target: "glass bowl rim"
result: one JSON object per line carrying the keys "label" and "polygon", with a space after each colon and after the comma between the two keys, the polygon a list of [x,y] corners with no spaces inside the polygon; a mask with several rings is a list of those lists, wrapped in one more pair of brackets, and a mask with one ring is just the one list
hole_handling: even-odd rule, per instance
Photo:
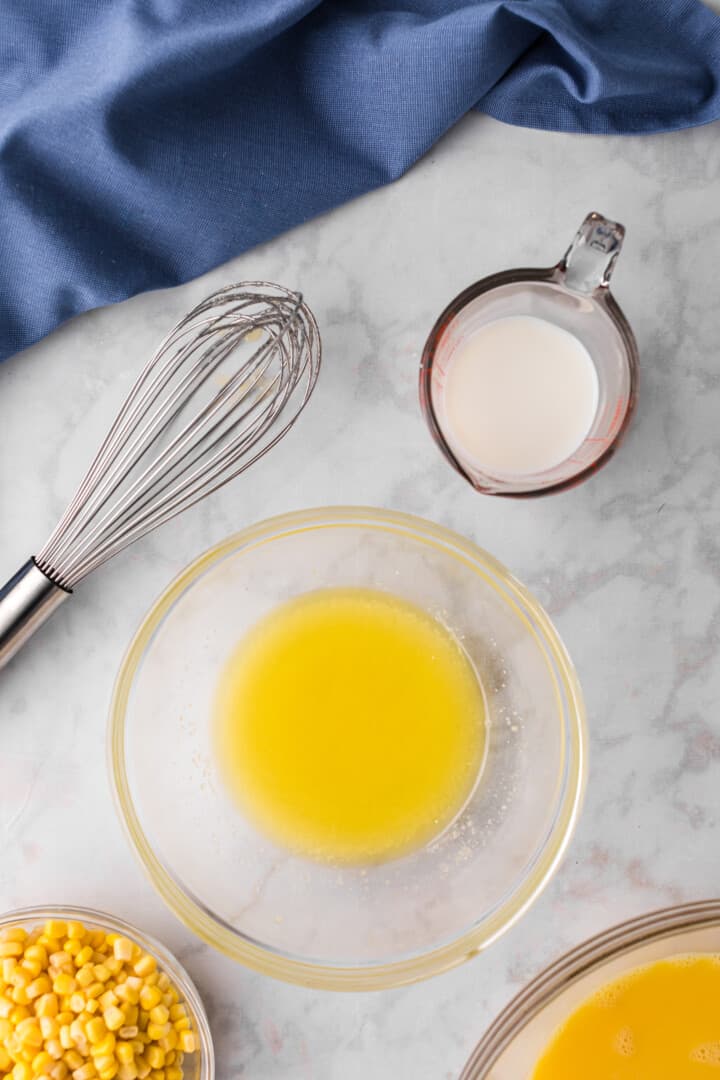
{"label": "glass bowl rim", "polygon": [[200,1039],[200,1059],[199,1080],[214,1080],[215,1074],[214,1044],[205,1008],[198,990],[187,971],[166,946],[152,935],[132,924],[103,910],[66,904],[62,905],[37,905],[21,907],[0,913],[0,928],[16,923],[23,925],[42,922],[48,919],[72,919],[100,928],[123,934],[140,945],[160,962],[160,967],[169,974],[184,1000],[188,1002],[196,1022]]}
{"label": "glass bowl rim", "polygon": [[578,979],[618,957],[640,946],[706,926],[720,925],[720,899],[708,899],[658,909],[626,920],[592,936],[566,952],[536,975],[500,1012],[475,1047],[459,1076],[459,1080],[482,1080],[520,1031],[548,1004]]}
{"label": "glass bowl rim", "polygon": [[[133,852],[162,900],[189,930],[216,949],[253,970],[292,983],[315,988],[350,991],[383,989],[412,983],[444,971],[470,959],[508,930],[534,901],[551,878],[568,845],[578,818],[586,779],[587,740],[584,703],[578,679],[567,651],[547,614],[529,591],[495,558],[459,534],[415,515],[366,506],[330,506],[290,512],[259,521],[215,544],[182,570],[150,607],[130,643],[119,668],[111,700],[107,743],[111,784],[117,811]],[[139,822],[130,794],[124,755],[124,716],[135,674],[153,635],[180,596],[212,566],[230,554],[298,532],[352,526],[375,527],[412,536],[481,571],[550,654],[564,691],[564,717],[570,744],[565,788],[551,829],[528,876],[503,905],[484,920],[448,942],[410,958],[363,966],[342,966],[305,961],[243,936],[188,894],[155,854]]]}

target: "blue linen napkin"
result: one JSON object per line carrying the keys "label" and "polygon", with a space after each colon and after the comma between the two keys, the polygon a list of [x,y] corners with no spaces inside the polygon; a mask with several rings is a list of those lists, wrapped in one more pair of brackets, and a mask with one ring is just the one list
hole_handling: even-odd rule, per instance
{"label": "blue linen napkin", "polygon": [[71,315],[148,289],[180,283],[314,215],[401,175],[462,115],[474,106],[506,122],[541,128],[594,133],[664,132],[720,117],[720,18],[694,0],[274,0],[0,0],[0,359],[32,343]]}

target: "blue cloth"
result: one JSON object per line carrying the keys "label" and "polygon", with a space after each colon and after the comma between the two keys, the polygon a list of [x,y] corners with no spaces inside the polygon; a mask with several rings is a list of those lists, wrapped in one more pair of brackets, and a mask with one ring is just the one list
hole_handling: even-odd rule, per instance
{"label": "blue cloth", "polygon": [[708,122],[720,116],[720,18],[694,0],[311,0],[0,0],[0,358],[29,345],[73,314],[152,288],[178,284],[322,211],[397,177],[473,106],[509,123],[590,133],[658,132]]}

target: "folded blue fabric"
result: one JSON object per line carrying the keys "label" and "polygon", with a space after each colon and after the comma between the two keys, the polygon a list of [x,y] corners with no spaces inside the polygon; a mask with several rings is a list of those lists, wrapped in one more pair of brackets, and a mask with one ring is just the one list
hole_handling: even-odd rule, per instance
{"label": "folded blue fabric", "polygon": [[0,359],[33,342],[73,314],[151,288],[178,284],[318,213],[399,176],[469,109],[477,107],[506,122],[549,129],[601,133],[657,132],[710,121],[720,116],[720,18],[693,0],[324,0],[0,0]]}

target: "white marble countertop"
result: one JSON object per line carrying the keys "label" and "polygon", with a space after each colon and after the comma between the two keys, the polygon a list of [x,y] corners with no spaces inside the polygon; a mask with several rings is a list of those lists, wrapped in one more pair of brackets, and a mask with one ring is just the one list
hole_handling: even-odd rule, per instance
{"label": "white marble countertop", "polygon": [[[625,139],[556,135],[511,128],[473,114],[405,178],[255,250],[198,282],[81,317],[0,369],[0,570],[8,575],[44,541],[144,357],[178,316],[212,287],[233,279],[265,277],[302,288],[321,325],[326,359],[314,402],[286,442],[243,478],[98,572],[0,676],[0,910],[31,903],[75,902],[113,910],[163,939],[186,964],[208,1003],[222,1080],[245,1077],[255,1080],[440,1080],[455,1077],[494,1012],[540,967],[588,934],[653,907],[719,893],[716,850],[720,799],[720,667],[715,663],[720,625],[720,383],[718,291],[720,132],[717,125],[667,136]],[[519,925],[472,963],[434,980],[402,990],[364,995],[311,992],[255,975],[195,941],[163,906],[131,855],[114,813],[105,764],[105,729],[111,687],[125,646],[151,601],[185,564],[208,546],[255,520],[293,508],[343,502],[376,504],[418,513],[463,532],[495,554],[540,596],[565,638],[585,689],[591,736],[590,782],[580,826],[556,879]],[[568,494],[521,503],[478,496],[445,464],[425,431],[417,403],[417,364],[424,337],[445,302],[476,277],[515,265],[549,264],[560,255],[586,212],[594,208],[625,223],[629,235],[612,284],[640,340],[642,379],[638,414],[619,456],[590,482]]]}

